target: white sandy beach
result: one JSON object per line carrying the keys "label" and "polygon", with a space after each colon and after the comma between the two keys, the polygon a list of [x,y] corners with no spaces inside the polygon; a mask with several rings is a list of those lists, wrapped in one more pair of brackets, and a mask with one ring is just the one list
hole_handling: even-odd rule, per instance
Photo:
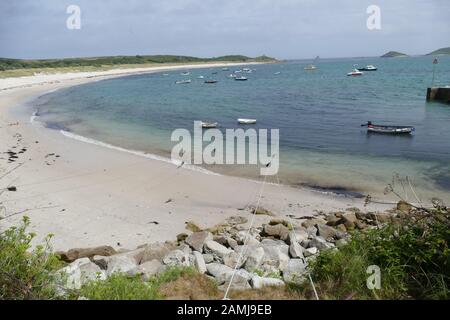
{"label": "white sandy beach", "polygon": [[[186,68],[192,69],[202,67],[201,65],[114,70],[110,71],[44,75],[4,79],[0,79],[0,177],[15,167],[21,166],[0,180],[0,190],[8,186],[17,186],[17,192],[5,191],[0,195],[0,205],[6,208],[2,216],[14,215],[0,221],[2,227],[18,222],[24,214],[31,218],[33,230],[42,238],[49,233],[55,234],[53,245],[57,250],[100,245],[111,245],[115,247],[132,248],[145,243],[175,239],[176,235],[185,231],[185,221],[192,221],[202,226],[212,226],[234,215],[250,216],[250,212],[240,209],[256,204],[261,187],[260,183],[240,178],[208,174],[176,167],[172,164],[71,139],[54,130],[44,128],[37,123],[15,118],[10,112],[15,106],[51,90],[123,75]],[[292,215],[296,217],[314,214],[318,211],[338,211],[350,207],[363,207],[365,200],[324,194],[304,189],[266,184],[262,191],[261,206],[269,209],[281,216]],[[17,152],[26,148],[14,162],[8,162],[8,149]],[[365,210],[380,210],[386,207],[371,205]],[[226,64],[208,64],[207,67],[222,66]],[[268,219],[268,216],[257,216],[258,220]]]}

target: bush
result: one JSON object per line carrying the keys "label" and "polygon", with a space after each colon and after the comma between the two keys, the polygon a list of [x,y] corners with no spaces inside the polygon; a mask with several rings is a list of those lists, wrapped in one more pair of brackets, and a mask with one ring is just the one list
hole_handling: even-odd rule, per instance
{"label": "bush", "polygon": [[12,227],[0,233],[0,299],[21,299],[52,299],[56,298],[56,279],[54,272],[62,266],[57,256],[53,254],[49,244],[51,238],[51,234],[45,238],[44,244],[38,245],[32,250],[31,242],[36,234],[26,232],[30,222],[28,217],[24,217],[21,225],[17,227]]}
{"label": "bush", "polygon": [[[351,297],[362,299],[376,298],[393,299],[409,298],[420,299],[450,299],[450,252],[449,248],[450,236],[449,212],[447,208],[436,208],[432,210],[419,210],[407,216],[395,224],[390,224],[380,228],[354,234],[349,244],[338,251],[329,251],[321,253],[317,259],[312,265],[312,275],[323,295],[328,298],[344,299]],[[369,265],[378,265],[381,270],[381,290],[369,290],[366,285],[367,274],[366,270]]]}

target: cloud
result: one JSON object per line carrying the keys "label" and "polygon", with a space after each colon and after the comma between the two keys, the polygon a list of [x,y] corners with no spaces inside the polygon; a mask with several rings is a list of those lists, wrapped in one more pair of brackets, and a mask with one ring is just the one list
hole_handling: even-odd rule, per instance
{"label": "cloud", "polygon": [[[409,53],[423,53],[448,44],[444,42],[450,33],[450,22],[446,15],[450,10],[450,0],[343,0],[339,1],[323,0],[133,0],[126,1],[72,0],[50,1],[23,0],[0,3],[0,43],[0,56],[31,58],[133,54],[152,54],[165,53],[210,56],[234,53],[253,55],[266,54],[283,58],[312,57],[318,55],[325,57],[344,56],[378,55],[387,50],[403,50]],[[369,31],[366,27],[366,8],[375,2],[382,8],[382,31]],[[82,30],[67,30],[65,22],[67,18],[66,7],[71,4],[80,5],[82,12]]]}

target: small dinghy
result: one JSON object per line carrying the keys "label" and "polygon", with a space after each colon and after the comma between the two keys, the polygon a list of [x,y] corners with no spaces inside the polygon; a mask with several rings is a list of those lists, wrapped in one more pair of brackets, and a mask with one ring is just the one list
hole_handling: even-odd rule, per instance
{"label": "small dinghy", "polygon": [[274,75],[280,75],[282,73],[279,71],[277,72],[275,72]]}
{"label": "small dinghy", "polygon": [[219,81],[215,80],[207,80],[203,82],[206,84],[215,84]]}
{"label": "small dinghy", "polygon": [[249,119],[241,118],[236,120],[239,122],[237,123],[242,124],[254,124],[258,121],[255,119]]}
{"label": "small dinghy", "polygon": [[249,79],[243,76],[239,76],[241,77],[235,77],[234,79],[237,81],[246,81]]}
{"label": "small dinghy", "polygon": [[383,125],[379,125],[371,124],[373,123],[369,120],[367,124],[360,125],[362,126],[366,126],[368,132],[376,133],[389,134],[410,134],[415,131],[415,128],[411,126],[399,126]]}
{"label": "small dinghy", "polygon": [[191,83],[191,79],[187,79],[189,80],[183,80],[177,81],[174,83],[179,84],[189,84]]}
{"label": "small dinghy", "polygon": [[181,75],[186,76],[190,75],[190,72],[182,72]]}
{"label": "small dinghy", "polygon": [[355,69],[351,72],[346,74],[348,75],[346,76],[362,76],[363,74],[364,73],[358,70],[359,69]]}
{"label": "small dinghy", "polygon": [[218,123],[216,122],[202,122],[201,125],[202,128],[216,128],[218,125]]}

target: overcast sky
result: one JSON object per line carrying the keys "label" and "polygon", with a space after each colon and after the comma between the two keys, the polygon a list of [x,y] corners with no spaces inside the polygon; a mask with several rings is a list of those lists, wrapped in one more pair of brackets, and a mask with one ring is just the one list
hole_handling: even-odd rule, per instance
{"label": "overcast sky", "polygon": [[[201,0],[12,0],[0,0],[0,57],[21,58],[45,58],[113,55],[174,54],[206,57],[230,54],[242,54],[253,56],[264,54],[282,59],[309,58],[317,56],[328,57],[376,56],[392,50],[413,54],[427,53],[438,48],[450,46],[450,0]],[[71,3],[81,7],[81,30],[70,30],[65,26],[68,15],[65,10]],[[369,31],[365,22],[369,16],[366,12],[367,7],[374,4],[381,8],[381,30]]]}

